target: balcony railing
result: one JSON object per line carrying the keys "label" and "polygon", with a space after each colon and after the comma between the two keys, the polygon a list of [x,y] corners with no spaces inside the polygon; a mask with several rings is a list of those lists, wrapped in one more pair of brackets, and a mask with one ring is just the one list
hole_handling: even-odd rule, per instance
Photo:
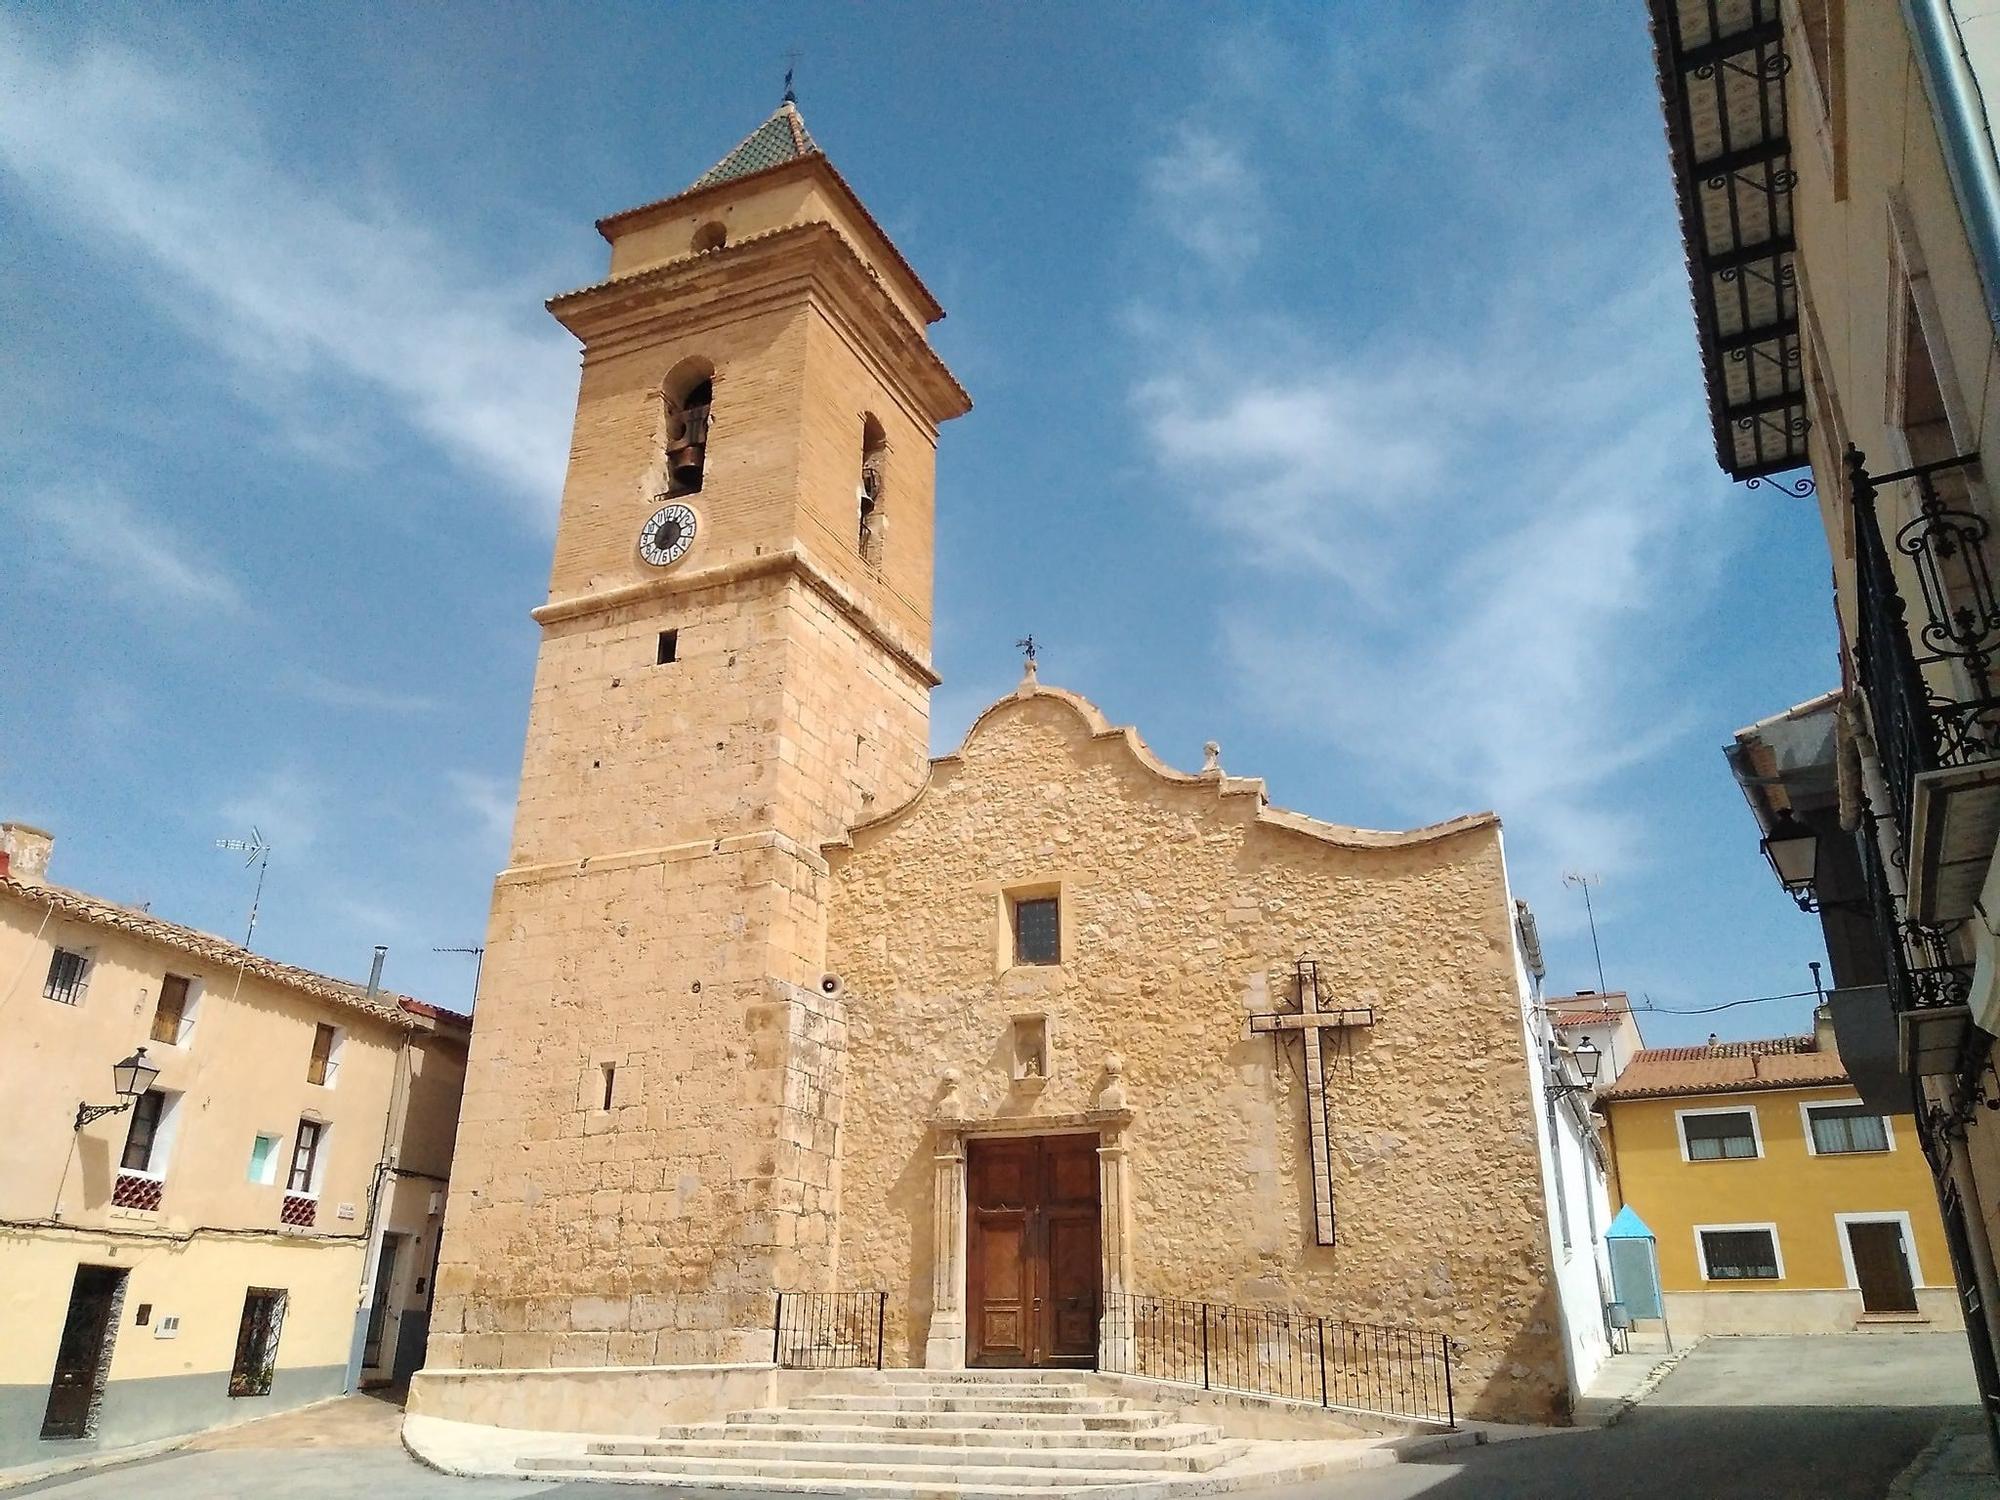
{"label": "balcony railing", "polygon": [[[1866,472],[1864,455],[1850,447],[1846,458],[1855,518],[1860,629],[1858,669],[1873,724],[1877,751],[1899,820],[1908,820],[1917,778],[1928,770],[2000,758],[2000,693],[1995,684],[1996,653],[2000,653],[2000,604],[1989,559],[1990,523],[1962,503],[1965,473],[1978,464],[1978,454],[1963,455],[1876,477]],[[1914,488],[1913,516],[1887,534],[1876,506],[1880,491],[1905,482]],[[1896,574],[1899,556],[1916,584],[1919,612],[1913,619]]]}

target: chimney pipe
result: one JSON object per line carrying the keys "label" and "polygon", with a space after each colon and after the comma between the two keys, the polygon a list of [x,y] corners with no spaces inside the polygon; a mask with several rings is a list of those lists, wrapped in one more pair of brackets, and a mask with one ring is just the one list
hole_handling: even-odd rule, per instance
{"label": "chimney pipe", "polygon": [[381,976],[386,956],[387,948],[383,945],[377,945],[374,949],[372,965],[367,990],[367,998],[373,1000],[379,992]]}

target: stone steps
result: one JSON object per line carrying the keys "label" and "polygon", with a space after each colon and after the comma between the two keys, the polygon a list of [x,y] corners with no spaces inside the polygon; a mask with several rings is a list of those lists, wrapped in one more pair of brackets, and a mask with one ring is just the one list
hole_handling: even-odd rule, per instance
{"label": "stone steps", "polygon": [[1062,1371],[917,1371],[829,1371],[828,1388],[795,1397],[784,1407],[731,1412],[723,1421],[664,1426],[658,1439],[591,1439],[578,1451],[521,1456],[516,1468],[546,1480],[572,1478],[712,1491],[843,1496],[863,1500],[1042,1500],[1071,1494],[1102,1494],[1106,1500],[1171,1500],[1235,1487],[1244,1465],[1269,1472],[1262,1460],[1244,1457],[1258,1446],[1120,1396],[1100,1394],[1087,1375]]}
{"label": "stone steps", "polygon": [[975,1464],[948,1461],[932,1463],[870,1462],[832,1457],[821,1459],[659,1455],[637,1456],[587,1454],[579,1457],[521,1459],[521,1470],[551,1477],[626,1475],[656,1484],[673,1479],[706,1486],[719,1479],[740,1479],[754,1484],[775,1480],[840,1480],[906,1486],[911,1494],[958,1494],[963,1487],[1003,1486],[1013,1490],[1070,1493],[1099,1486],[1147,1483],[1171,1476],[1155,1468],[1025,1466],[1012,1461]]}
{"label": "stone steps", "polygon": [[[740,1434],[745,1441],[862,1443],[871,1444],[944,1445],[973,1448],[1073,1448],[1084,1445],[1107,1450],[1169,1451],[1207,1440],[1212,1430],[1198,1425],[1161,1423],[1137,1429],[1027,1428],[937,1425],[905,1426],[857,1424],[820,1426],[774,1421],[754,1423],[693,1424],[664,1428],[661,1437],[668,1442],[704,1441],[721,1431]],[[761,1414],[776,1419],[794,1415],[780,1410]]]}
{"label": "stone steps", "polygon": [[1131,1402],[1125,1397],[1085,1396],[941,1394],[841,1394],[808,1395],[798,1398],[793,1409],[831,1412],[862,1411],[1040,1413],[1075,1415],[1106,1414],[1131,1410]]}
{"label": "stone steps", "polygon": [[1217,1442],[1191,1443],[1169,1450],[1101,1449],[1093,1446],[1041,1447],[972,1452],[952,1443],[908,1444],[842,1441],[821,1435],[805,1441],[756,1441],[718,1434],[712,1437],[655,1443],[592,1442],[587,1456],[641,1460],[715,1458],[793,1462],[809,1455],[811,1462],[837,1461],[847,1465],[938,1466],[1005,1462],[1008,1467],[1206,1471],[1236,1454],[1234,1448]]}
{"label": "stone steps", "polygon": [[[1156,1427],[1168,1420],[1166,1413],[1144,1410],[1103,1413],[965,1411],[961,1412],[851,1410],[839,1412],[809,1412],[814,1424],[836,1422],[848,1425],[907,1428],[934,1427],[979,1428],[998,1431],[1083,1432],[1134,1432]],[[727,1420],[732,1423],[787,1423],[797,1421],[801,1414],[795,1409],[766,1408],[729,1413]]]}

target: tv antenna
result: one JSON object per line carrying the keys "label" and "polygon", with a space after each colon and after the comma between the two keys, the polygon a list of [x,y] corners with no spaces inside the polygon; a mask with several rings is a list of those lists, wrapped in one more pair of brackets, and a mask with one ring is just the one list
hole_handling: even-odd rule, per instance
{"label": "tv antenna", "polygon": [[1595,874],[1567,872],[1562,877],[1564,885],[1580,887],[1585,900],[1587,917],[1591,935],[1600,993],[1607,991],[1590,890],[1592,884],[1601,884],[1601,877]]}
{"label": "tv antenna", "polygon": [[473,989],[473,999],[476,1005],[478,985],[483,966],[484,946],[459,946],[457,947],[434,947],[430,950],[435,953],[448,953],[473,956],[475,960],[475,973]]}
{"label": "tv antenna", "polygon": [[246,854],[245,867],[256,864],[258,873],[243,946],[247,951],[256,924],[271,846],[264,842],[258,829],[254,824],[249,840],[237,839],[217,839],[214,846],[220,850]]}

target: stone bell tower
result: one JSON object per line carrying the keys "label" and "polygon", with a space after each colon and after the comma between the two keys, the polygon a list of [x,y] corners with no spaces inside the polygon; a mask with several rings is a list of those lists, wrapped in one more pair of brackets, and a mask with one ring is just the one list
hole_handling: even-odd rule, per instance
{"label": "stone bell tower", "polygon": [[607,279],[548,304],[583,347],[580,390],[547,601],[533,612],[542,630],[510,860],[496,883],[438,1279],[430,1359],[440,1369],[669,1363],[757,1356],[767,1350],[773,1290],[825,1286],[833,1273],[844,1022],[839,986],[825,977],[826,875],[819,844],[914,792],[927,758],[935,450],[938,426],[970,406],[925,333],[943,311],[807,133],[790,95],[778,111],[685,193],[599,221],[611,251]]}

